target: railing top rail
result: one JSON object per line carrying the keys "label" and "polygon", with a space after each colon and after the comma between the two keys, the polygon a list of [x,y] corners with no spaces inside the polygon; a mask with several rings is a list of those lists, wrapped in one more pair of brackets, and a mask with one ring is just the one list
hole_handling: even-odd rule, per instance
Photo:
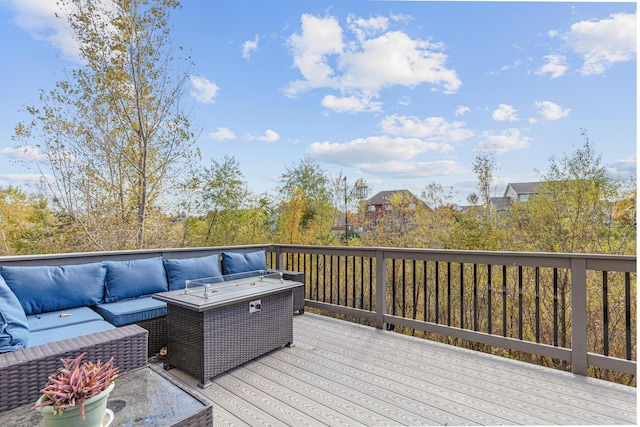
{"label": "railing top rail", "polygon": [[636,271],[636,256],[622,255],[530,252],[459,250],[414,248],[364,247],[342,246],[306,246],[273,244],[273,248],[277,247],[287,252],[308,253],[323,253],[335,255],[356,255],[373,257],[377,253],[382,252],[384,258],[395,258],[458,262],[471,262],[480,264],[538,266],[568,268],[572,259],[586,259],[587,267],[594,270]]}
{"label": "railing top rail", "polygon": [[630,272],[636,272],[636,256],[620,255],[555,253],[494,251],[471,251],[442,249],[336,246],[310,246],[278,244],[248,245],[186,248],[169,248],[92,252],[7,256],[0,256],[0,264],[14,264],[25,262],[29,264],[67,262],[74,260],[78,262],[96,259],[128,259],[152,256],[180,257],[200,256],[228,251],[248,251],[262,249],[269,251],[292,252],[307,254],[318,254],[351,256],[374,257],[381,254],[384,259],[407,259],[500,265],[536,266],[569,268],[571,260],[584,259],[589,270],[604,270]]}

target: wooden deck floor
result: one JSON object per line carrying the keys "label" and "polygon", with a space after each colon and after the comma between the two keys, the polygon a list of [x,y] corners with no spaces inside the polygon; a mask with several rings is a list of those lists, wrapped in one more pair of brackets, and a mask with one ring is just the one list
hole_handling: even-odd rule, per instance
{"label": "wooden deck floor", "polygon": [[307,313],[294,318],[294,347],[277,350],[217,377],[213,385],[203,390],[196,387],[197,380],[176,368],[169,373],[212,400],[215,426],[310,426],[521,425],[592,425],[637,424],[636,389],[445,345]]}

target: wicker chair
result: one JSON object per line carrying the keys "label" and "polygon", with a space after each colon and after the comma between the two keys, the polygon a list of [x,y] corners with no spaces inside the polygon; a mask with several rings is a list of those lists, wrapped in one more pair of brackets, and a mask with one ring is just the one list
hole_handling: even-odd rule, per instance
{"label": "wicker chair", "polygon": [[148,331],[136,325],[130,325],[110,330],[63,340],[6,353],[0,353],[0,413],[7,411],[16,407],[35,402],[40,395],[49,375],[53,374],[60,365],[60,358],[76,357],[83,352],[87,353],[86,360],[97,360],[106,361],[113,357],[115,366],[119,366],[122,372],[145,366],[147,362],[148,348]]}

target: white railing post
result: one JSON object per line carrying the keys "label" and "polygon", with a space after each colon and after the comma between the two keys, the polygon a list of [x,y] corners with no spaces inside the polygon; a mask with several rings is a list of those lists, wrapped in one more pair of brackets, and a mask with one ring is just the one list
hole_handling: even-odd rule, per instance
{"label": "white railing post", "polygon": [[376,253],[376,322],[376,328],[380,329],[384,329],[384,316],[386,312],[386,263],[384,257],[384,252],[381,250],[377,250]]}
{"label": "white railing post", "polygon": [[572,372],[581,375],[588,375],[587,348],[587,301],[586,278],[586,259],[573,257],[571,259],[571,356]]}

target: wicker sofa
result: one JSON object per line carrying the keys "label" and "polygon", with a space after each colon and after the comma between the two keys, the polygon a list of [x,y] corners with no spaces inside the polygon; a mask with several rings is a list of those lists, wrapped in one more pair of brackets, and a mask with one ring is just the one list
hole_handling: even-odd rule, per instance
{"label": "wicker sofa", "polygon": [[[113,356],[117,364],[126,370],[144,366],[148,357],[157,354],[167,343],[166,304],[151,297],[156,292],[184,288],[186,280],[219,275],[266,268],[265,249],[253,250],[236,253],[210,250],[173,253],[159,253],[155,251],[116,253],[72,254],[53,256],[0,258],[0,326],[7,307],[24,311],[27,322],[28,337],[23,345],[12,342],[13,336],[3,340],[2,333],[7,331],[0,328],[0,386],[0,412],[35,400],[48,375],[55,370],[61,357],[72,357],[86,351],[90,358],[106,360]],[[294,312],[304,313],[304,292],[294,295]],[[304,273],[284,271],[284,278],[304,282]],[[2,294],[8,290],[19,301],[3,305]]]}

